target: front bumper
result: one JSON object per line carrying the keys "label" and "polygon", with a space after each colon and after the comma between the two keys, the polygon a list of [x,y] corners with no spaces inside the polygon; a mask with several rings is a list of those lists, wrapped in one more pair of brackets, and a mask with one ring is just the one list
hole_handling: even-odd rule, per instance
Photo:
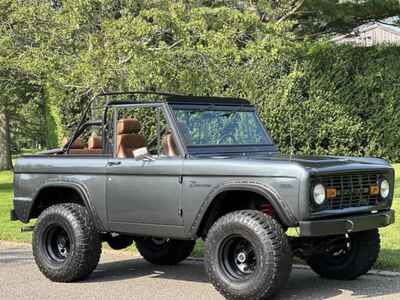
{"label": "front bumper", "polygon": [[364,215],[358,216],[351,216],[343,218],[337,219],[320,220],[310,221],[303,221],[299,222],[300,232],[300,236],[318,236],[339,235],[348,233],[368,230],[376,228],[383,227],[387,226],[395,222],[395,213],[393,209],[389,211],[381,212],[373,214]]}

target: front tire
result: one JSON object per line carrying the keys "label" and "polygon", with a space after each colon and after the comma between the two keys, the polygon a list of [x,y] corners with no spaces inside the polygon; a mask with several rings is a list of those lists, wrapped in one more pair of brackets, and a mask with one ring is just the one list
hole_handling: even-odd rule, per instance
{"label": "front tire", "polygon": [[56,282],[72,282],[81,280],[89,276],[97,266],[101,253],[101,240],[99,235],[90,216],[85,207],[75,204],[60,204],[49,207],[40,214],[33,233],[33,239],[32,246],[34,259],[41,272],[49,279]]}
{"label": "front tire", "polygon": [[189,240],[178,240],[163,238],[142,238],[136,240],[136,246],[140,254],[142,255],[144,259],[153,264],[158,265],[175,265],[186,259],[190,255],[193,250],[195,245],[195,241]]}
{"label": "front tire", "polygon": [[279,223],[269,216],[257,211],[247,210],[230,213],[222,217],[213,225],[208,233],[205,245],[205,268],[211,282],[218,291],[227,299],[266,299],[276,294],[287,283],[292,267],[292,255],[288,240]]}
{"label": "front tire", "polygon": [[352,280],[367,273],[374,265],[378,257],[380,250],[380,239],[378,229],[371,230],[353,233],[349,234],[349,248],[338,251],[334,253],[330,253],[315,255],[306,260],[313,271],[325,278],[340,280]]}

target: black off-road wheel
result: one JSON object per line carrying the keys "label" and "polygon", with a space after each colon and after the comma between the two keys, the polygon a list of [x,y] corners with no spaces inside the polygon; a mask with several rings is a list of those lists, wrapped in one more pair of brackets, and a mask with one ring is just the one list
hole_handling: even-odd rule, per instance
{"label": "black off-road wheel", "polygon": [[290,275],[292,266],[292,255],[288,240],[280,224],[276,220],[258,211],[244,210],[230,213],[222,217],[213,225],[208,233],[205,243],[205,268],[211,282],[218,291],[227,299],[269,299],[285,286]]}
{"label": "black off-road wheel", "polygon": [[50,207],[43,211],[39,217],[33,233],[33,240],[32,244],[34,259],[41,272],[49,279],[56,282],[72,282],[82,280],[89,276],[97,266],[101,253],[101,241],[100,236],[96,230],[92,220],[85,207],[75,204],[58,204]]}
{"label": "black off-road wheel", "polygon": [[374,265],[379,255],[380,249],[380,239],[378,229],[375,229],[366,231],[353,233],[349,234],[346,245],[343,249],[336,249],[333,251],[329,251],[325,254],[321,254],[310,257],[307,261],[312,270],[324,278],[340,280],[352,280],[367,273]]}
{"label": "black off-road wheel", "polygon": [[158,265],[175,265],[186,259],[190,255],[193,250],[195,245],[195,241],[189,240],[177,240],[165,238],[141,238],[136,240],[136,246],[140,254],[142,255],[144,259],[153,264]]}

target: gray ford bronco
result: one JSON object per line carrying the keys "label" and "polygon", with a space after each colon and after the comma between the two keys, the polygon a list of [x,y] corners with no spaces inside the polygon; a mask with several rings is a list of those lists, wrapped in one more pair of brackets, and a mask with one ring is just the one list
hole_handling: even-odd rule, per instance
{"label": "gray ford bronco", "polygon": [[[174,265],[186,259],[191,253],[197,239],[204,239],[204,262],[207,275],[217,290],[228,299],[267,299],[284,287],[290,275],[293,256],[301,257],[319,276],[350,281],[368,272],[377,259],[380,248],[379,228],[394,223],[394,212],[391,208],[394,188],[394,169],[382,159],[346,157],[300,157],[282,156],[258,117],[254,107],[246,99],[188,96],[159,93],[130,92],[102,94],[89,104],[73,133],[62,149],[55,149],[33,156],[25,156],[17,160],[14,181],[14,206],[10,218],[26,223],[37,218],[33,231],[33,252],[36,263],[43,274],[52,281],[69,282],[85,279],[96,267],[100,258],[102,242],[107,242],[113,249],[123,249],[135,242],[139,253],[149,262],[159,265]],[[290,227],[298,231],[290,238],[286,233]]]}

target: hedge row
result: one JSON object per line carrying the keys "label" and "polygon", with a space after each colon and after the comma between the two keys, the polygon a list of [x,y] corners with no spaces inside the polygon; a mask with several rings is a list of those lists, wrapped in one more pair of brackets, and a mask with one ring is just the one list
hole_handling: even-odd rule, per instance
{"label": "hedge row", "polygon": [[308,47],[301,59],[299,53],[291,59],[265,59],[257,63],[261,64],[256,68],[251,67],[242,69],[243,83],[237,87],[257,105],[263,120],[283,153],[292,153],[306,155],[338,155],[377,156],[396,162],[400,161],[400,47],[357,48],[322,43]]}
{"label": "hedge row", "polygon": [[310,48],[304,61],[298,71],[294,70],[277,82],[278,92],[274,92],[260,104],[266,108],[263,117],[277,141],[285,152],[290,151],[289,124],[292,123],[293,151],[306,154],[327,154],[373,156],[382,157],[396,162],[400,160],[400,48],[391,47],[371,48],[357,48],[324,44]]}

